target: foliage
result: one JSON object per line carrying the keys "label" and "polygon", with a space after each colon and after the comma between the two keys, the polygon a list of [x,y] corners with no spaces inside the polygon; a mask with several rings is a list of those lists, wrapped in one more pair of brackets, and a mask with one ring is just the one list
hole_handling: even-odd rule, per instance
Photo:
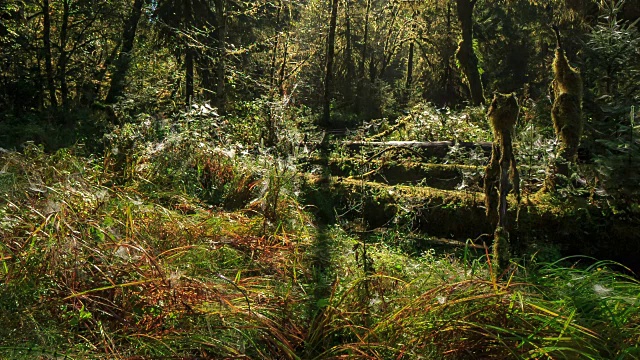
{"label": "foliage", "polygon": [[620,19],[621,12],[624,1],[602,2],[602,14],[598,23],[588,35],[585,59],[586,71],[591,81],[592,90],[601,98],[598,100],[610,104],[640,101],[640,90],[633,84],[637,84],[640,74],[640,63],[638,59],[640,44],[640,34],[637,27],[638,22],[633,23]]}
{"label": "foliage", "polygon": [[600,186],[623,204],[634,201],[638,194],[637,182],[638,176],[635,160],[638,156],[637,127],[637,105],[640,100],[640,93],[637,85],[640,72],[640,63],[637,55],[640,47],[637,24],[622,20],[624,2],[602,3],[601,16],[597,24],[588,35],[587,50],[585,55],[586,71],[591,89],[595,97],[595,105],[586,108],[591,110],[592,124],[588,140],[594,155]]}
{"label": "foliage", "polygon": [[186,198],[184,203],[166,207],[132,187],[104,186],[112,174],[97,161],[80,157],[66,149],[49,156],[36,147],[28,147],[25,154],[2,153],[2,192],[7,195],[2,204],[2,285],[2,354],[14,358],[63,354],[69,357],[247,356],[252,358],[407,357],[473,357],[496,356],[522,358],[577,355],[598,360],[637,352],[638,281],[607,269],[615,264],[597,263],[585,268],[539,263],[537,268],[514,267],[498,284],[491,281],[492,268],[482,253],[472,257],[472,249],[460,259],[429,252],[412,257],[384,242],[368,240],[366,256],[370,264],[366,273],[360,262],[365,255],[359,242],[338,227],[321,228],[299,227],[293,232],[274,232],[269,238],[258,235],[254,219],[241,214],[207,210]]}
{"label": "foliage", "polygon": [[401,131],[389,138],[395,140],[399,137],[404,140],[429,141],[444,141],[465,142],[490,141],[490,132],[488,124],[484,117],[484,108],[468,108],[462,111],[457,111],[447,108],[439,108],[427,103],[423,103],[415,106],[411,109],[407,119],[405,119],[406,125]]}
{"label": "foliage", "polygon": [[[329,11],[326,1],[148,1],[137,15],[132,0],[89,2],[82,0],[8,0],[0,6],[0,358],[242,358],[269,359],[560,358],[617,359],[639,357],[640,284],[623,265],[581,257],[558,260],[564,253],[586,253],[616,256],[637,267],[638,193],[638,23],[619,21],[632,17],[631,7],[619,2],[546,1],[478,1],[471,17],[482,82],[487,90],[516,91],[522,109],[513,144],[527,198],[520,208],[509,197],[508,217],[513,261],[496,265],[483,241],[490,237],[478,183],[488,156],[480,145],[491,138],[485,107],[464,107],[469,95],[453,56],[462,31],[454,1],[355,0],[338,2],[333,91],[329,96],[334,130],[315,127],[323,101]],[[585,131],[575,175],[555,195],[537,193],[556,151],[547,92],[553,42],[550,23],[560,26],[570,63],[580,66],[585,82]],[[360,147],[357,155],[342,139],[373,140],[449,141],[437,155],[423,156],[419,150]],[[113,78],[124,76],[122,96],[115,101],[106,101]],[[142,16],[134,33],[122,31],[131,15]],[[125,74],[118,59],[131,60]]]}
{"label": "foliage", "polygon": [[550,112],[550,107],[548,102],[536,102],[528,98],[522,103],[520,125],[516,131],[516,147],[515,154],[517,161],[520,166],[520,174],[523,181],[523,189],[525,193],[534,193],[541,189],[547,176],[549,165],[554,162],[557,145],[557,140],[552,136],[553,132],[549,116]]}
{"label": "foliage", "polygon": [[597,157],[598,172],[604,189],[616,199],[620,199],[622,203],[630,204],[640,197],[640,190],[638,187],[638,180],[640,180],[640,174],[637,163],[639,159],[640,151],[640,145],[636,122],[635,108],[632,107],[629,117],[629,124],[620,124],[617,128],[618,137],[614,140],[609,140],[601,139],[598,143],[604,147],[606,156]]}

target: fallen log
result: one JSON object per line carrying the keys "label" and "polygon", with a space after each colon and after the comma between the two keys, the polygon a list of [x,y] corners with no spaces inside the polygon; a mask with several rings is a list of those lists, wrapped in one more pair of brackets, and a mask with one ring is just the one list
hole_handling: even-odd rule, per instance
{"label": "fallen log", "polygon": [[474,148],[478,146],[491,150],[492,142],[465,142],[443,141],[424,142],[420,141],[344,141],[343,144],[354,147],[369,146],[399,146],[403,147],[426,148],[432,148],[449,147],[456,145],[467,148]]}
{"label": "fallen log", "polygon": [[442,141],[429,142],[413,141],[345,141],[341,143],[351,150],[358,150],[362,148],[386,148],[381,152],[386,152],[397,149],[408,149],[413,152],[417,152],[424,157],[443,157],[447,155],[452,147],[455,146],[470,150],[480,148],[487,154],[491,153],[492,142],[464,142]]}
{"label": "fallen log", "polygon": [[[301,203],[313,206],[312,210],[318,218],[329,223],[336,223],[339,217],[346,220],[357,219],[367,225],[366,230],[388,231],[400,226],[407,226],[427,244],[434,243],[433,239],[445,239],[459,241],[466,244],[468,239],[474,239],[473,244],[481,247],[484,240],[488,245],[494,230],[486,219],[483,192],[445,190],[427,187],[399,185],[391,186],[374,182],[335,177],[307,176],[302,187]],[[637,239],[640,228],[640,220],[620,214],[613,215],[605,200],[575,197],[565,200],[560,200],[548,194],[536,193],[524,198],[519,206],[514,196],[508,197],[508,217],[517,220],[507,225],[514,248],[521,252],[530,251],[538,252],[559,251],[562,256],[579,255],[615,260],[640,272],[640,243]],[[417,239],[415,247],[419,247],[423,241]],[[438,241],[452,245],[456,243],[448,241]]]}
{"label": "fallen log", "polygon": [[[349,177],[356,179],[365,179],[390,185],[403,184],[407,185],[411,184],[416,185],[420,183],[425,186],[449,190],[455,190],[465,180],[467,186],[481,188],[481,176],[484,172],[484,166],[476,166],[447,164],[427,163],[415,161],[399,160],[389,160],[377,158],[372,159],[340,158],[335,157],[328,160],[328,168],[332,176]],[[310,161],[318,164],[319,160],[314,159]],[[364,169],[370,170],[366,173]]]}
{"label": "fallen log", "polygon": [[487,248],[487,245],[483,243],[482,245],[474,243],[473,241],[460,241],[452,239],[443,238],[427,237],[421,237],[417,238],[415,237],[410,239],[412,240],[441,246],[462,247],[466,247],[483,250]]}

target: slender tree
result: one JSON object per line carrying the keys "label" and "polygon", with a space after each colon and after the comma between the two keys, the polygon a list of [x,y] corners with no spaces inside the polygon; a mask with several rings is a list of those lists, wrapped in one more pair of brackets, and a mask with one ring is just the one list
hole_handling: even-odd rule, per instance
{"label": "slender tree", "polygon": [[471,96],[471,100],[473,105],[485,104],[484,92],[478,67],[478,59],[473,48],[473,10],[478,0],[456,0],[458,17],[462,28],[462,39],[460,40],[456,54],[456,58],[459,62],[463,72],[467,80]]}
{"label": "slender tree", "polygon": [[321,124],[323,126],[329,126],[331,121],[331,115],[330,106],[332,94],[333,78],[333,70],[335,51],[335,40],[337,20],[338,4],[339,0],[331,0],[331,14],[329,28],[329,33],[327,41],[327,51],[325,71],[324,91],[323,102],[323,114]]}
{"label": "slender tree", "polygon": [[283,9],[283,1],[279,0],[278,2],[275,19],[275,42],[272,47],[271,52],[271,58],[269,70],[269,90],[270,92],[274,89],[276,81],[277,61],[278,51],[282,34],[282,25],[281,20]]}
{"label": "slender tree", "polygon": [[56,109],[58,105],[56,95],[56,88],[54,78],[54,73],[52,60],[51,43],[51,30],[50,9],[49,0],[43,0],[42,10],[43,12],[43,39],[45,55],[45,65],[47,77],[47,85],[49,93],[49,97],[51,106]]}
{"label": "slender tree", "polygon": [[346,84],[347,88],[345,94],[345,99],[349,104],[353,104],[353,95],[352,86],[355,80],[355,68],[353,58],[352,36],[351,7],[351,0],[344,0],[345,31],[345,47],[344,60],[346,64]]}
{"label": "slender tree", "polygon": [[453,93],[453,71],[452,67],[453,49],[454,51],[452,36],[452,16],[451,1],[447,1],[446,24],[446,30],[445,47],[442,58],[443,66],[443,75],[442,79],[444,99],[445,98],[444,104],[449,105],[452,100],[449,95]]}
{"label": "slender tree", "polygon": [[[185,103],[190,104],[194,95],[194,51],[190,45],[191,44],[187,44],[185,51],[185,84],[186,88],[185,95]],[[188,1],[183,1],[185,22],[187,24],[193,24],[194,20],[193,15],[193,9],[191,1],[187,0]]]}
{"label": "slender tree", "polygon": [[136,33],[137,26],[142,13],[142,8],[145,0],[135,0],[129,17],[126,23],[122,36],[123,41],[121,50],[117,60],[116,59],[115,68],[111,80],[110,88],[106,100],[107,103],[113,103],[123,94],[126,74],[130,66],[132,55],[131,53],[133,49]]}
{"label": "slender tree", "polygon": [[414,57],[416,31],[417,29],[416,23],[419,10],[414,8],[412,13],[411,20],[411,33],[409,41],[409,45],[407,65],[405,82],[405,86],[404,93],[402,101],[405,105],[408,101],[413,83]]}
{"label": "slender tree", "polygon": [[221,114],[224,114],[226,109],[226,67],[226,49],[227,27],[228,18],[227,15],[227,0],[214,0],[215,13],[217,29],[216,30],[216,53],[217,57],[216,68],[216,104]]}
{"label": "slender tree", "polygon": [[70,54],[68,53],[67,47],[69,36],[69,32],[70,4],[71,0],[63,0],[63,9],[62,18],[59,47],[58,70],[58,74],[60,85],[62,106],[64,111],[68,111],[69,89],[67,81],[67,67]]}
{"label": "slender tree", "polygon": [[[194,94],[195,64],[199,54],[195,46],[203,44],[197,43],[201,40],[197,34],[197,30],[201,30],[202,26],[207,24],[209,19],[213,17],[210,7],[209,1],[203,0],[158,0],[156,4],[155,17],[161,22],[160,35],[167,43],[174,44],[177,57],[184,54],[185,83],[185,102],[189,103]],[[224,0],[215,0],[216,3]]]}
{"label": "slender tree", "polygon": [[362,40],[362,45],[360,61],[358,69],[358,77],[356,93],[356,109],[358,112],[362,112],[362,105],[364,96],[363,89],[363,83],[365,79],[365,67],[368,54],[369,30],[369,21],[371,9],[371,0],[367,0],[366,3],[364,19],[364,30]]}

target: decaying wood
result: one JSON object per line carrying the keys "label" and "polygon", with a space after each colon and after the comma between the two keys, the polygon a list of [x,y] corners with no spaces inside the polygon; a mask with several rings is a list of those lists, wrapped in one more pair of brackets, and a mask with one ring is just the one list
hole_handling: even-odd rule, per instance
{"label": "decaying wood", "polygon": [[461,247],[467,247],[477,249],[485,249],[487,246],[483,244],[481,245],[470,241],[466,242],[455,240],[453,239],[428,237],[420,240],[427,243],[431,243],[444,246]]}
{"label": "decaying wood", "polygon": [[480,147],[485,153],[490,154],[492,146],[491,142],[464,142],[442,141],[429,142],[413,141],[388,141],[384,142],[380,141],[344,141],[342,144],[352,150],[356,150],[369,147],[372,148],[378,148],[385,147],[384,153],[391,150],[389,149],[409,149],[418,151],[425,157],[443,157],[447,155],[451,147],[458,146],[462,148],[471,150]]}
{"label": "decaying wood", "polygon": [[442,141],[427,142],[415,141],[344,141],[343,144],[350,147],[373,146],[395,146],[421,148],[433,148],[450,147],[456,145],[466,148],[474,148],[479,146],[490,151],[492,146],[492,142],[464,142]]}

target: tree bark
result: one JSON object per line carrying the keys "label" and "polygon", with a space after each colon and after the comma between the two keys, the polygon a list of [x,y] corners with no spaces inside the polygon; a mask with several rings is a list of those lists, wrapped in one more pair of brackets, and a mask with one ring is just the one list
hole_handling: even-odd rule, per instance
{"label": "tree bark", "polygon": [[405,93],[403,99],[403,103],[406,105],[408,102],[411,92],[413,77],[413,73],[414,51],[414,42],[412,39],[409,46],[409,52],[407,64],[407,69],[405,85]]}
{"label": "tree bark", "polygon": [[353,60],[352,40],[351,29],[350,6],[350,0],[344,0],[345,24],[345,36],[346,40],[345,55],[345,59],[347,71],[346,76],[346,82],[347,90],[345,94],[345,98],[349,105],[353,107],[353,88],[352,86],[355,80],[355,68]]}
{"label": "tree bark", "polygon": [[325,73],[324,92],[323,98],[324,102],[323,116],[320,125],[326,127],[330,126],[331,118],[331,113],[330,109],[333,81],[333,69],[335,50],[335,38],[337,18],[338,2],[340,0],[331,0],[331,13],[329,31],[327,43],[327,53]]}
{"label": "tree bark", "polygon": [[[276,32],[275,38],[275,42],[272,48],[269,80],[269,87],[268,91],[269,97],[269,101],[265,104],[267,115],[267,135],[265,140],[265,144],[270,147],[276,145],[277,141],[277,124],[273,105],[277,94],[282,95],[282,89],[280,84],[276,88],[276,83],[279,83],[280,75],[278,75],[278,79],[276,79],[278,50],[282,33],[282,28],[281,17],[283,9],[283,1],[279,0],[278,5],[275,28]],[[286,60],[282,60],[284,65]],[[286,50],[286,43],[285,45],[285,52]]]}
{"label": "tree bark", "polygon": [[269,93],[271,94],[275,87],[276,79],[277,61],[278,49],[280,44],[281,30],[281,14],[283,6],[282,0],[279,0],[278,7],[276,17],[275,32],[276,30],[275,38],[275,42],[272,48],[270,64],[269,75]]}
{"label": "tree bark", "polygon": [[358,69],[358,79],[356,89],[356,111],[361,114],[362,110],[362,99],[366,96],[363,92],[363,82],[365,78],[365,67],[367,56],[368,45],[369,29],[369,21],[371,5],[371,0],[367,0],[366,4],[364,26],[364,31],[362,43],[361,57]]}
{"label": "tree bark", "polygon": [[456,54],[456,58],[460,63],[464,74],[468,83],[471,96],[471,100],[473,105],[485,104],[485,100],[483,92],[483,88],[478,67],[478,59],[473,49],[473,10],[477,0],[456,0],[458,17],[461,24],[462,32],[462,39],[459,44]]}
{"label": "tree bark", "polygon": [[188,106],[190,104],[194,95],[194,68],[193,51],[188,47],[191,45],[187,45],[185,56],[185,102]]}
{"label": "tree bark", "polygon": [[[188,42],[186,45],[185,58],[185,84],[186,88],[185,95],[185,102],[188,106],[190,104],[194,95],[194,57],[193,50]],[[194,23],[193,18],[193,13],[191,0],[184,0],[185,22],[187,27],[191,27]]]}
{"label": "tree bark", "polygon": [[282,61],[279,72],[278,88],[279,90],[280,96],[284,96],[285,94],[285,89],[284,85],[286,72],[287,59],[288,55],[288,51],[289,33],[287,29],[286,37],[285,37],[283,53],[282,57]]}
{"label": "tree bark", "polygon": [[129,69],[131,61],[131,52],[133,49],[137,27],[140,18],[142,13],[142,7],[144,3],[144,0],[134,0],[133,8],[124,29],[122,37],[123,41],[121,50],[115,65],[116,67],[112,76],[109,92],[105,101],[109,104],[114,103],[117,99],[123,95],[126,74]]}
{"label": "tree bark", "polygon": [[452,77],[453,73],[451,64],[451,60],[454,53],[455,48],[451,47],[452,39],[452,24],[451,17],[452,19],[451,8],[451,3],[450,0],[447,4],[447,11],[446,22],[447,36],[446,49],[444,53],[442,58],[443,64],[443,77],[442,81],[443,83],[444,105],[449,106],[453,101],[453,87],[452,83],[453,81]]}
{"label": "tree bark", "polygon": [[217,106],[220,114],[224,114],[226,109],[226,100],[225,67],[227,27],[227,18],[225,2],[227,0],[214,0],[218,25],[217,38],[217,55],[218,55],[216,71],[217,76],[216,89]]}
{"label": "tree bark", "polygon": [[[391,61],[396,52],[401,46],[404,42],[404,40],[398,41],[393,34],[395,27],[396,22],[399,18],[399,14],[403,6],[397,6],[397,5],[392,8],[392,15],[388,25],[388,31],[385,37],[384,45],[382,54],[381,59],[381,63],[380,70],[377,74],[377,78],[381,78],[385,76],[386,71],[388,67],[391,63]],[[376,73],[374,68],[371,78],[371,82],[375,81],[376,77]]]}
{"label": "tree bark", "polygon": [[58,75],[60,83],[62,108],[63,107],[64,112],[68,110],[68,105],[69,91],[66,76],[68,59],[69,57],[66,49],[68,40],[68,32],[70,12],[70,0],[63,0],[63,14],[60,37],[60,51],[58,63]]}
{"label": "tree bark", "polygon": [[409,48],[409,53],[407,65],[407,74],[406,78],[405,87],[407,91],[411,91],[410,90],[412,86],[413,76],[413,69],[414,47],[414,41],[411,41]]}
{"label": "tree bark", "polygon": [[43,0],[43,12],[44,16],[43,25],[43,37],[45,56],[45,65],[47,76],[47,84],[51,106],[56,110],[58,105],[56,95],[56,88],[55,86],[53,69],[51,47],[51,28],[50,11],[49,0]]}
{"label": "tree bark", "polygon": [[369,28],[369,21],[371,5],[371,0],[367,0],[365,14],[364,32],[363,37],[363,41],[361,59],[359,69],[359,76],[361,80],[365,78],[365,65],[367,57],[368,44]]}

